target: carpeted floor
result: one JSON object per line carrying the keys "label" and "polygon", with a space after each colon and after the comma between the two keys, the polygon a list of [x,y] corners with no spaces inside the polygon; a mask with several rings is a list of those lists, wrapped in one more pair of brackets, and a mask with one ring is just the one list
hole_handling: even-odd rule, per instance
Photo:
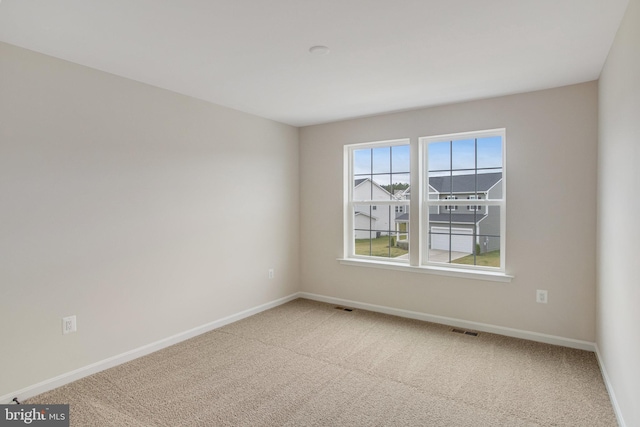
{"label": "carpeted floor", "polygon": [[30,399],[26,403],[70,403],[72,426],[469,426],[617,426],[616,421],[594,353],[482,333],[476,337],[454,333],[450,327],[358,310],[349,312],[335,309],[332,305],[299,299],[152,354],[91,376]]}

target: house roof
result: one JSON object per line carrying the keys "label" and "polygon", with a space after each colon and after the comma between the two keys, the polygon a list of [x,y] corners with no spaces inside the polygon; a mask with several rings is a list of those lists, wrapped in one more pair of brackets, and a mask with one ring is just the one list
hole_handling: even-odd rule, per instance
{"label": "house roof", "polygon": [[361,211],[356,211],[355,214],[355,216],[359,216],[360,215],[368,217],[372,219],[377,220],[378,218],[374,216],[373,216]]}
{"label": "house roof", "polygon": [[488,190],[502,179],[502,173],[498,172],[496,173],[486,173],[446,176],[430,177],[429,182],[430,186],[440,193],[472,193],[476,191],[483,192]]}
{"label": "house roof", "polygon": [[388,190],[387,190],[383,187],[374,181],[369,178],[359,178],[361,179],[356,179],[354,182],[354,188],[355,188],[367,181],[369,181],[370,182],[381,190],[388,194],[391,199],[392,195]]}
{"label": "house roof", "polygon": [[[487,191],[500,181],[502,177],[502,173],[496,173],[477,174],[477,188],[476,185],[476,175],[472,174],[448,176],[432,177],[429,180],[430,186],[436,191],[440,193],[470,193]],[[411,187],[409,187],[401,193],[393,196],[398,199],[409,198],[411,191]],[[356,180],[356,187],[359,183],[364,180]]]}

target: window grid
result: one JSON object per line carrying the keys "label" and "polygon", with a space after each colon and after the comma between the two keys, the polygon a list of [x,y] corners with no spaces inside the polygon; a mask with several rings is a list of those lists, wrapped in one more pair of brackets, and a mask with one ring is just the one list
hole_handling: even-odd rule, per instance
{"label": "window grid", "polygon": [[[349,256],[381,257],[389,259],[393,259],[404,254],[408,253],[408,247],[404,250],[398,248],[396,243],[400,240],[408,240],[408,233],[401,231],[395,221],[398,209],[408,205],[409,200],[399,200],[394,197],[398,183],[411,177],[408,159],[406,168],[396,164],[397,157],[402,155],[401,150],[409,152],[408,140],[389,141],[389,144],[372,144],[368,147],[358,146],[349,151],[349,159],[352,185],[349,198],[353,233],[349,243]],[[365,171],[355,172],[358,153],[368,159],[368,166]],[[368,186],[366,193],[354,194],[354,189],[360,185]],[[381,165],[376,156],[380,156],[386,161],[386,165]]]}
{"label": "window grid", "polygon": [[[486,269],[478,265],[479,255],[483,249],[494,246],[498,246],[499,258],[496,264],[485,268],[490,269],[505,271],[504,260],[504,207],[504,130],[500,130],[491,136],[500,136],[502,157],[501,166],[493,165],[489,167],[478,167],[478,140],[486,136],[481,133],[475,137],[452,135],[452,138],[420,138],[425,158],[424,164],[425,170],[424,199],[426,216],[424,237],[426,249],[422,255],[424,265],[443,263],[450,265],[456,261],[451,258],[456,239],[460,240],[467,234],[460,232],[464,229],[457,225],[454,216],[459,206],[467,206],[468,215],[473,219],[469,228],[471,232],[471,247],[466,249],[470,252],[473,267],[479,269]],[[483,199],[479,192],[478,178],[480,174],[497,171],[501,173],[502,196],[499,200]],[[453,147],[454,141],[473,140],[473,167],[454,167],[454,154]],[[428,156],[429,146],[433,143],[449,143],[448,164],[446,168],[437,168],[429,169]],[[473,179],[473,194],[460,200],[455,194],[454,177],[472,171]],[[500,220],[499,232],[495,234],[484,233],[479,231],[478,223],[489,215],[492,205],[494,210],[499,209],[499,213],[493,212]],[[430,188],[430,179],[434,174],[444,176],[444,180],[448,180],[448,190],[443,198],[430,197],[434,194]],[[434,236],[448,239],[447,246],[447,258],[443,260],[432,255],[432,247]],[[447,232],[434,232],[433,225],[439,221],[432,221],[430,206],[442,208],[448,216],[444,223],[435,226],[444,228]],[[470,206],[467,201],[472,197],[475,202],[475,206]],[[456,265],[456,268],[471,268],[461,267]]]}
{"label": "window grid", "polygon": [[[345,146],[345,174],[351,187],[346,190],[345,231],[345,257],[396,260],[391,248],[401,239],[417,253],[411,257],[410,265],[417,266],[445,265],[449,268],[471,271],[478,270],[505,271],[505,203],[504,192],[505,134],[504,129],[438,137],[419,137],[416,151],[421,153],[418,163],[423,172],[419,182],[412,182],[418,187],[412,191],[418,196],[416,200],[424,206],[419,217],[409,219],[409,190],[405,195],[398,190],[406,190],[406,186],[399,188],[395,183],[410,181],[410,175],[417,172],[408,168],[399,168],[394,162],[394,147],[410,144],[409,140],[400,140]],[[448,143],[448,164],[429,168],[429,148],[431,143]],[[479,142],[485,145],[492,138],[496,139],[500,148],[497,163],[483,159],[483,165],[479,160],[480,153]],[[446,256],[440,259],[433,259],[429,255],[433,236],[446,240]],[[357,170],[355,163],[355,151],[368,151],[368,168]],[[354,194],[355,182],[367,178],[369,187],[364,195],[360,192],[359,197]],[[464,242],[464,252],[471,265],[459,264],[459,254],[451,255]],[[491,251],[497,252],[497,264],[478,264]],[[424,243],[419,247],[417,241],[409,242],[409,230],[412,224],[417,225],[416,236]],[[495,174],[497,191],[485,189],[489,174]],[[380,167],[380,160],[373,157],[381,153],[380,148],[389,154],[384,167]],[[436,175],[444,185],[436,190],[430,187],[430,179]],[[382,255],[375,248],[375,239],[388,241]],[[495,231],[488,231],[481,225],[492,220],[496,225]],[[467,175],[463,191],[456,187],[462,181],[458,175]],[[374,186],[382,187],[386,191],[383,201]],[[362,241],[367,242],[366,251],[359,251],[356,247],[361,245]],[[384,227],[379,225],[380,217],[390,218]],[[461,152],[472,154],[462,159]],[[454,148],[455,141],[462,143]],[[401,221],[393,221],[402,215]],[[362,217],[357,218],[362,211]]]}

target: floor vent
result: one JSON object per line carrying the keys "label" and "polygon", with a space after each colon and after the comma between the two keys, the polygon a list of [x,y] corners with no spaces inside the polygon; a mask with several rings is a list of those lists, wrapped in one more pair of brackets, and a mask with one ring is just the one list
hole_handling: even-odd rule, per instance
{"label": "floor vent", "polygon": [[478,336],[478,332],[475,332],[458,329],[452,329],[452,333],[453,332],[466,335],[474,336]]}
{"label": "floor vent", "polygon": [[336,306],[335,309],[341,310],[349,312],[352,312],[353,310],[354,309],[342,307],[340,306]]}

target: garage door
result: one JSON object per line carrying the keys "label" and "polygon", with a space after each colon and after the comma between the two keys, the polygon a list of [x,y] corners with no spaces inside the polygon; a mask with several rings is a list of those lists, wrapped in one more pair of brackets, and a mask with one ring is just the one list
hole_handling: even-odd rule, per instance
{"label": "garage door", "polygon": [[451,242],[451,251],[463,252],[468,253],[472,253],[473,249],[473,229],[453,228],[451,229],[452,235],[449,235],[449,229],[444,227],[431,227],[431,248],[434,249],[449,251],[449,245]]}

